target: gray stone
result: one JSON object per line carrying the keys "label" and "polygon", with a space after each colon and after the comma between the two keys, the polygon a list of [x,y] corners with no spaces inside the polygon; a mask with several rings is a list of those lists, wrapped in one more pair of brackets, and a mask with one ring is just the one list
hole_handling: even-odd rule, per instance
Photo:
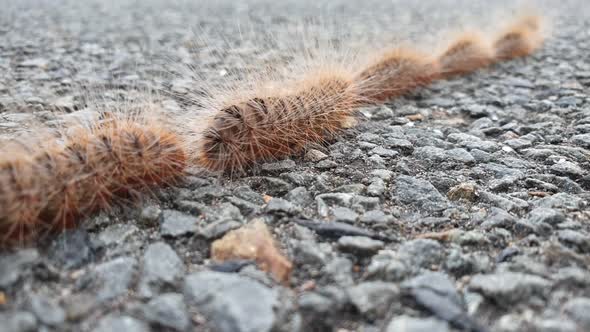
{"label": "gray stone", "polygon": [[97,294],[97,299],[101,302],[111,300],[127,293],[132,284],[137,266],[137,262],[134,258],[122,256],[96,266],[92,275],[94,285],[99,288]]}
{"label": "gray stone", "polygon": [[31,267],[39,258],[39,252],[35,249],[29,249],[25,250],[20,250],[12,254],[4,254],[0,256],[0,288],[6,289],[10,287],[19,280],[23,272]]}
{"label": "gray stone", "polygon": [[220,332],[258,332],[271,331],[277,322],[276,311],[282,305],[279,301],[278,292],[248,278],[236,275],[209,271],[195,273],[186,277],[184,288],[184,293],[187,303],[196,307],[208,320],[211,327]]}
{"label": "gray stone", "polygon": [[150,206],[145,206],[141,211],[140,215],[140,219],[143,223],[147,225],[151,225],[155,224],[160,220],[162,213],[162,211],[159,206],[155,205],[148,205]]}
{"label": "gray stone", "polygon": [[222,220],[217,220],[209,223],[205,225],[199,229],[199,234],[205,238],[211,240],[219,238],[231,230],[239,228],[244,224],[238,221],[225,219],[220,219]]}
{"label": "gray stone", "polygon": [[30,300],[31,309],[41,323],[51,326],[58,326],[64,322],[66,317],[65,312],[59,305],[58,303],[46,297],[37,295],[33,295]]}
{"label": "gray stone", "polygon": [[226,202],[211,210],[206,218],[210,222],[216,222],[221,223],[226,221],[230,221],[237,222],[243,224],[245,219],[241,213],[239,208],[230,203]]}
{"label": "gray stone", "polygon": [[291,214],[296,212],[299,210],[292,203],[287,200],[280,198],[272,198],[268,203],[264,209],[266,213],[280,213]]}
{"label": "gray stone", "polygon": [[397,258],[394,252],[386,250],[381,250],[378,254],[373,256],[369,265],[366,270],[368,278],[386,281],[398,282],[404,279],[412,273],[411,268],[407,266],[405,262]]}
{"label": "gray stone", "polygon": [[106,246],[110,246],[126,242],[131,237],[139,232],[139,229],[135,225],[129,224],[114,224],[109,226],[99,234],[99,238]]}
{"label": "gray stone", "polygon": [[386,314],[391,304],[399,298],[399,289],[395,284],[385,282],[376,281],[372,282],[364,282],[349,288],[348,289],[348,294],[351,301],[357,310],[362,314],[372,319],[381,318]]}
{"label": "gray stone", "polygon": [[403,175],[400,175],[396,180],[396,189],[394,198],[405,204],[410,205],[432,212],[444,210],[447,206],[447,201],[431,183],[425,180]]}
{"label": "gray stone", "polygon": [[190,322],[182,294],[172,293],[165,293],[153,299],[145,305],[143,312],[146,319],[152,323],[179,331],[184,331],[189,328]]}
{"label": "gray stone", "polygon": [[372,254],[376,252],[384,247],[384,243],[381,241],[372,239],[367,237],[359,236],[343,236],[338,239],[338,246],[341,251],[350,252],[356,253],[362,255],[368,255]]}
{"label": "gray stone", "polygon": [[296,168],[296,164],[293,160],[287,159],[284,160],[272,163],[266,163],[261,166],[262,170],[268,173],[279,173],[287,171],[291,171]]}
{"label": "gray stone", "polygon": [[586,329],[590,329],[590,315],[588,314],[590,311],[590,298],[586,297],[578,297],[571,299],[563,305],[563,311],[572,319],[578,323],[582,328]]}
{"label": "gray stone", "polygon": [[300,207],[305,207],[313,201],[313,200],[307,188],[303,187],[296,187],[290,191],[285,195],[285,199]]}
{"label": "gray stone", "polygon": [[351,209],[344,207],[334,207],[332,210],[332,214],[334,218],[335,221],[350,223],[354,223],[358,217],[357,213]]}
{"label": "gray stone", "polygon": [[392,222],[396,219],[391,215],[386,214],[386,213],[381,210],[372,210],[366,212],[360,217],[360,221],[364,223],[375,224],[387,224]]}
{"label": "gray stone", "polygon": [[336,309],[334,305],[334,301],[330,297],[314,292],[308,292],[301,294],[298,298],[298,306],[302,311],[309,312],[316,314],[318,313],[322,314],[331,313]]}
{"label": "gray stone", "polygon": [[564,320],[562,317],[557,319],[549,319],[535,320],[534,325],[535,331],[544,332],[577,332],[579,331],[576,325],[573,321],[569,320]]}
{"label": "gray stone", "polygon": [[573,179],[579,178],[585,173],[583,169],[577,164],[569,161],[565,161],[561,162],[558,162],[552,166],[551,166],[550,170],[557,175],[561,175],[569,177]]}
{"label": "gray stone", "polygon": [[507,145],[513,149],[517,150],[524,149],[528,148],[532,146],[532,142],[528,140],[519,138],[517,139],[511,139],[503,142]]}
{"label": "gray stone", "polygon": [[456,305],[461,305],[462,303],[461,297],[457,291],[454,284],[445,273],[438,272],[426,272],[402,283],[401,287],[405,289],[410,289],[427,288],[451,300]]}
{"label": "gray stone", "polygon": [[351,286],[354,282],[352,274],[353,267],[353,263],[349,259],[342,257],[338,257],[333,259],[327,264],[323,270],[328,277],[329,281],[334,284],[341,286]]}
{"label": "gray stone", "polygon": [[502,209],[496,207],[492,207],[488,215],[484,221],[481,225],[482,228],[487,229],[498,227],[508,228],[512,227],[515,222],[516,222],[516,218],[506,211]]}
{"label": "gray stone", "polygon": [[557,235],[560,242],[561,242],[567,246],[575,248],[578,252],[585,253],[590,253],[590,236],[581,232],[576,231],[567,229],[565,230],[560,230]]}
{"label": "gray stone", "polygon": [[157,242],[148,246],[143,257],[143,271],[139,285],[139,293],[145,297],[152,297],[162,289],[167,286],[172,286],[184,276],[185,269],[184,264],[173,249],[167,244],[163,242]]}
{"label": "gray stone", "polygon": [[383,169],[376,169],[371,172],[371,175],[376,177],[380,178],[385,181],[390,181],[393,175],[393,172],[389,170]]}
{"label": "gray stone", "polygon": [[372,179],[370,184],[367,188],[367,194],[371,196],[382,196],[385,191],[385,181],[380,178],[376,178]]}
{"label": "gray stone", "polygon": [[325,159],[328,158],[328,155],[318,150],[314,149],[311,149],[306,152],[304,159],[308,161],[317,162]]}
{"label": "gray stone", "polygon": [[399,154],[397,151],[389,149],[387,149],[381,146],[377,146],[370,151],[369,154],[374,155],[378,155],[382,157],[388,158],[392,158],[398,155]]}
{"label": "gray stone", "polygon": [[9,312],[11,311],[0,312],[0,332],[34,332],[38,331],[37,320],[33,314],[25,311]]}
{"label": "gray stone", "polygon": [[404,315],[395,317],[387,326],[386,332],[428,332],[432,331],[441,332],[445,332],[449,331],[449,327],[447,322],[434,318],[416,318]]}
{"label": "gray stone", "polygon": [[360,213],[362,213],[368,210],[372,210],[380,208],[379,207],[380,199],[377,197],[370,197],[358,195],[357,195],[353,197],[351,204],[351,208],[355,210]]}
{"label": "gray stone", "polygon": [[559,193],[554,195],[546,197],[536,202],[535,204],[537,207],[556,208],[561,209],[576,210],[580,210],[586,207],[587,203],[581,198],[570,194],[564,193]]}
{"label": "gray stone", "polygon": [[162,218],[160,228],[160,233],[164,236],[177,237],[196,233],[198,228],[197,226],[198,220],[197,218],[187,214],[174,210],[164,210],[162,213]]}
{"label": "gray stone", "polygon": [[329,159],[325,159],[316,163],[315,167],[320,170],[325,170],[332,169],[338,167],[338,163],[337,163],[334,161]]}
{"label": "gray stone", "polygon": [[441,264],[443,261],[445,256],[443,247],[436,241],[428,239],[415,239],[403,243],[398,250],[399,255],[403,260],[407,261],[409,266],[416,268],[429,268],[433,265]]}
{"label": "gray stone", "polygon": [[481,201],[485,202],[489,204],[504,210],[511,212],[519,213],[527,210],[529,206],[528,202],[521,199],[504,195],[499,195],[484,191],[479,193]]}
{"label": "gray stone", "polygon": [[549,208],[540,207],[534,209],[530,211],[527,217],[527,220],[532,223],[546,223],[550,225],[555,226],[567,220],[565,214],[558,210]]}
{"label": "gray stone", "polygon": [[571,138],[571,142],[582,147],[590,149],[590,133],[586,134],[584,134],[576,135]]}
{"label": "gray stone", "polygon": [[325,243],[319,244],[313,241],[309,240],[302,241],[293,241],[292,244],[294,256],[296,261],[300,262],[307,265],[324,265],[331,254],[331,246]]}
{"label": "gray stone", "polygon": [[471,164],[475,163],[475,159],[467,150],[460,148],[454,148],[456,149],[451,149],[446,151],[445,154],[446,156],[449,160],[461,163],[467,164]]}
{"label": "gray stone", "polygon": [[96,328],[91,331],[94,332],[110,332],[114,331],[137,332],[149,332],[150,330],[149,326],[145,323],[134,318],[129,316],[122,316],[110,315],[101,319],[98,324]]}
{"label": "gray stone", "polygon": [[386,106],[378,106],[372,115],[372,119],[379,120],[383,120],[387,119],[392,118],[394,114],[393,110]]}
{"label": "gray stone", "polygon": [[427,146],[423,147],[416,148],[413,152],[413,156],[418,159],[426,161],[430,166],[442,163],[446,161],[447,157],[444,149],[431,146]]}
{"label": "gray stone", "polygon": [[517,303],[528,300],[532,297],[539,297],[543,298],[550,289],[552,285],[550,281],[535,275],[511,272],[502,272],[504,273],[486,274],[479,274],[474,276],[471,280],[469,285],[469,289],[480,293],[486,297],[491,299],[496,303],[501,306],[508,308]]}
{"label": "gray stone", "polygon": [[51,258],[57,265],[67,269],[71,269],[78,268],[94,260],[96,254],[89,235],[87,231],[83,229],[74,229],[72,230],[68,230],[59,235],[52,243],[48,253]]}

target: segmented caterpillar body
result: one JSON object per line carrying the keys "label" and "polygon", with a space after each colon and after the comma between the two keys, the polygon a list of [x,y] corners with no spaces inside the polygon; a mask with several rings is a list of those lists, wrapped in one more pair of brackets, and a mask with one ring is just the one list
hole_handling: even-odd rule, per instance
{"label": "segmented caterpillar body", "polygon": [[438,58],[438,63],[439,77],[444,79],[460,75],[464,75],[487,66],[493,62],[494,58],[494,52],[482,36],[471,32],[460,37],[447,48]]}
{"label": "segmented caterpillar body", "polygon": [[209,127],[205,129],[200,145],[197,163],[211,170],[228,170],[232,172],[240,171],[252,163],[280,158],[301,152],[304,147],[311,143],[322,143],[340,130],[346,120],[354,111],[357,105],[358,98],[351,79],[346,76],[335,73],[315,74],[290,91],[283,91],[255,97],[226,106],[213,116]]}
{"label": "segmented caterpillar body", "polygon": [[358,74],[355,79],[363,88],[360,95],[369,103],[382,103],[405,94],[419,87],[427,85],[436,77],[438,70],[436,63],[423,54],[407,49],[400,48],[387,52]]}
{"label": "segmented caterpillar body", "polygon": [[494,41],[495,58],[499,60],[509,60],[530,55],[539,47],[543,40],[542,31],[541,32],[542,23],[540,17],[534,16],[529,16],[523,18],[511,26]]}
{"label": "segmented caterpillar body", "polygon": [[90,127],[79,127],[69,132],[60,144],[55,143],[35,149],[31,156],[20,154],[11,159],[0,161],[0,206],[0,244],[25,243],[47,233],[75,227],[82,218],[97,210],[112,207],[114,197],[135,197],[152,186],[159,186],[171,183],[182,175],[187,159],[181,140],[173,133],[154,123],[139,122],[135,119],[111,118]]}

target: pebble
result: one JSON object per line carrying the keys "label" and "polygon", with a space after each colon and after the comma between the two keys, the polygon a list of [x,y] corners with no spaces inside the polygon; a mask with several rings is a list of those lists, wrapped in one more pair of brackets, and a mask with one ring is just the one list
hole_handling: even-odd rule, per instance
{"label": "pebble", "polygon": [[0,288],[4,289],[8,288],[18,281],[25,270],[28,270],[39,258],[39,252],[35,249],[19,250],[15,253],[8,253],[0,255]]}
{"label": "pebble", "polygon": [[449,327],[447,322],[434,318],[417,318],[405,315],[400,315],[391,320],[386,329],[386,332],[425,332],[430,331],[445,332],[449,331]]}
{"label": "pebble", "polygon": [[590,298],[586,297],[576,297],[567,301],[563,306],[563,310],[567,316],[578,323],[584,329],[590,329],[590,317],[588,314],[590,311]]}
{"label": "pebble", "polygon": [[131,257],[122,256],[100,264],[95,267],[91,277],[94,284],[98,287],[97,300],[101,302],[114,299],[127,293],[133,282],[138,263],[136,259]]}
{"label": "pebble", "polygon": [[479,274],[474,276],[469,283],[469,289],[480,293],[501,306],[509,307],[524,300],[527,300],[533,297],[544,297],[551,287],[551,282],[539,276],[521,273],[509,272],[503,272],[492,274]]}
{"label": "pebble", "polygon": [[34,332],[38,331],[38,322],[36,318],[32,313],[25,311],[9,312],[11,311],[0,312],[0,332]]}
{"label": "pebble", "polygon": [[399,298],[400,293],[399,289],[395,284],[385,282],[375,281],[373,282],[364,282],[348,288],[348,295],[355,308],[362,314],[373,319],[383,317],[387,312],[391,304]]}
{"label": "pebble", "polygon": [[182,294],[174,293],[167,293],[158,296],[147,303],[142,311],[147,320],[158,325],[178,331],[185,331],[190,327],[190,322],[185,303]]}
{"label": "pebble", "polygon": [[98,324],[96,328],[93,329],[92,332],[110,332],[114,331],[137,332],[149,332],[150,330],[149,326],[145,323],[135,318],[128,316],[124,316],[110,315],[101,319]]}
{"label": "pebble", "polygon": [[220,332],[260,332],[271,331],[277,322],[277,315],[281,305],[279,295],[276,289],[269,288],[254,280],[236,275],[209,271],[195,273],[186,277],[184,287],[184,295],[188,304],[197,308],[207,319],[210,325]]}
{"label": "pebble", "polygon": [[148,246],[143,257],[143,268],[138,288],[140,295],[148,298],[153,296],[166,287],[174,286],[175,282],[179,280],[184,274],[185,268],[183,263],[174,250],[167,244],[163,242],[157,242]]}
{"label": "pebble", "polygon": [[398,200],[402,203],[432,212],[444,210],[447,206],[447,201],[431,183],[425,180],[403,175],[399,175],[396,180],[396,187],[393,198]]}
{"label": "pebble", "polygon": [[384,243],[381,241],[372,239],[367,237],[359,236],[343,236],[338,239],[338,246],[341,251],[357,253],[361,255],[368,255],[372,254],[376,252],[384,247]]}
{"label": "pebble", "polygon": [[60,307],[58,303],[53,300],[43,296],[35,295],[30,300],[31,309],[40,322],[46,325],[53,326],[58,326],[65,321],[66,315],[64,309]]}
{"label": "pebble", "polygon": [[162,236],[177,237],[196,233],[198,228],[197,227],[198,219],[192,216],[178,211],[172,210],[163,210],[162,214],[162,218],[160,228],[160,232]]}

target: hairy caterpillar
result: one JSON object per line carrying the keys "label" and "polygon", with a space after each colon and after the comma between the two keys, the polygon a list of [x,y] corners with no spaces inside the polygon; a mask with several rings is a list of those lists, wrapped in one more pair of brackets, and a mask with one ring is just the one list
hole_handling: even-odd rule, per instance
{"label": "hairy caterpillar", "polygon": [[528,56],[532,53],[539,47],[543,40],[542,31],[541,32],[542,25],[541,18],[537,16],[529,16],[521,19],[512,25],[494,41],[495,58],[499,60],[508,60],[520,57]]}
{"label": "hairy caterpillar", "polygon": [[438,58],[438,76],[441,78],[448,78],[459,75],[464,75],[487,66],[493,62],[494,58],[494,53],[489,44],[484,37],[476,33],[468,33],[461,36],[446,49]]}
{"label": "hairy caterpillar", "polygon": [[408,49],[399,48],[385,53],[376,61],[356,75],[355,79],[363,88],[361,94],[368,103],[382,103],[405,94],[419,87],[431,83],[435,78],[438,72],[436,64],[424,54]]}
{"label": "hairy caterpillar", "polygon": [[180,137],[154,122],[133,117],[112,116],[90,125],[70,129],[63,139],[23,150],[11,148],[12,153],[2,153],[11,157],[0,160],[0,243],[7,245],[27,242],[47,233],[74,227],[79,223],[80,219],[97,210],[107,208],[113,204],[113,198],[134,196],[153,186],[166,185],[181,176],[186,165],[187,158]]}
{"label": "hairy caterpillar", "polygon": [[355,109],[362,105],[382,103],[407,93],[438,79],[444,79],[469,73],[499,61],[530,54],[540,43],[539,20],[530,16],[519,22],[493,42],[475,33],[465,34],[450,44],[441,55],[432,57],[410,49],[398,48],[387,52],[358,72],[349,69],[334,73],[309,73],[306,80],[275,89],[270,92],[266,91],[218,107],[206,126],[198,143],[197,164],[213,171],[226,171],[233,173],[255,163],[278,159],[298,153],[308,144],[324,142],[345,127],[346,119],[355,114]]}
{"label": "hairy caterpillar", "polygon": [[291,91],[284,91],[261,96],[227,105],[215,115],[210,126],[206,129],[202,137],[198,162],[210,170],[238,170],[255,162],[274,159],[298,153],[309,143],[320,143],[331,137],[341,129],[346,120],[354,111],[358,99],[351,79],[337,73],[323,73],[303,82]]}

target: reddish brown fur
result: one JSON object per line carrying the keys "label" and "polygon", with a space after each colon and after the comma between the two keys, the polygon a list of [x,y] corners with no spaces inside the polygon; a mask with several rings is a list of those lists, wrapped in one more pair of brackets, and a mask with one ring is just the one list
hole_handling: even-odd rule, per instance
{"label": "reddish brown fur", "polygon": [[437,69],[435,64],[424,55],[412,51],[401,49],[397,49],[384,54],[382,57],[360,73],[355,79],[362,86],[361,95],[366,102],[371,103],[382,103],[386,101],[405,94],[419,87],[427,85],[436,77]]}
{"label": "reddish brown fur", "polygon": [[153,185],[166,185],[181,175],[188,160],[178,138],[173,134],[158,126],[136,123],[129,120],[112,119],[91,129],[79,128],[67,137],[63,145],[40,148],[31,158],[21,157],[0,162],[0,183],[2,187],[0,194],[0,211],[8,211],[0,214],[0,243],[6,245],[17,243],[25,243],[44,234],[77,226],[80,219],[99,209],[105,209],[113,205],[113,197],[134,196]]}
{"label": "reddish brown fur", "polygon": [[244,167],[253,163],[281,158],[301,152],[305,145],[312,143],[320,143],[331,137],[341,129],[347,117],[351,115],[358,99],[354,92],[351,81],[337,75],[327,74],[303,83],[291,93],[262,96],[230,105],[219,111],[214,117],[211,124],[204,133],[197,162],[202,166],[210,170],[241,171]]}
{"label": "reddish brown fur", "polygon": [[466,35],[456,40],[438,59],[440,74],[440,78],[448,78],[460,75],[464,75],[485,67],[491,64],[494,56],[492,51],[487,47],[481,38],[475,35]]}
{"label": "reddish brown fur", "polygon": [[540,19],[537,17],[526,17],[515,24],[505,32],[494,42],[495,56],[497,60],[509,60],[530,55],[540,46],[542,39],[540,35]]}

